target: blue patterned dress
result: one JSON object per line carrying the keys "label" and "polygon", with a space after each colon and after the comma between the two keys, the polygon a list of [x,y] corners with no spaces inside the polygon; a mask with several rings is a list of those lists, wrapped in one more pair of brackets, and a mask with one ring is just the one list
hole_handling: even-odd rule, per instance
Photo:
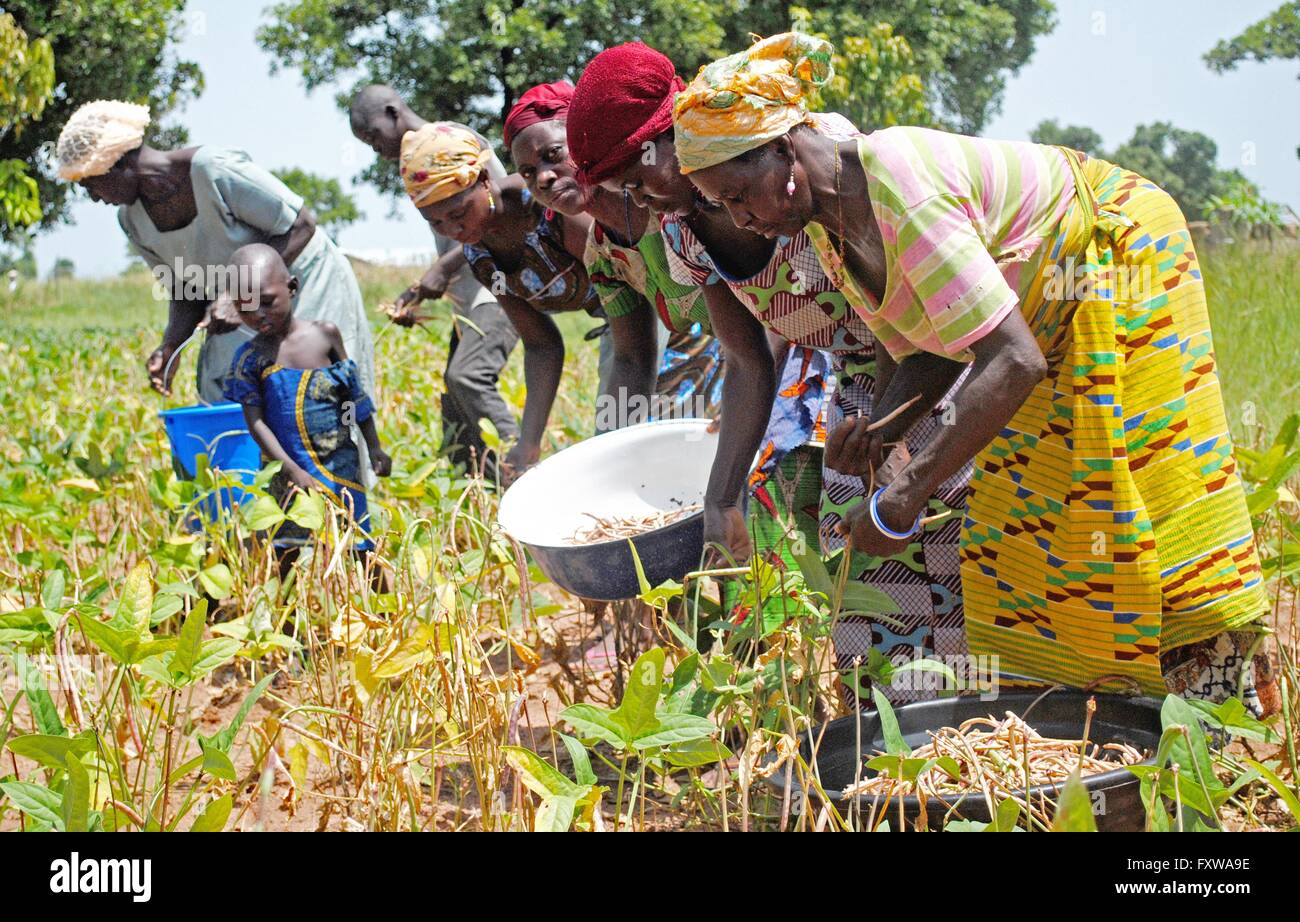
{"label": "blue patterned dress", "polygon": [[[356,363],[351,358],[322,368],[306,369],[287,368],[275,363],[247,343],[236,352],[224,390],[226,399],[248,406],[260,407],[267,424],[289,457],[311,476],[320,490],[349,510],[361,529],[369,535],[370,529],[366,492],[360,481],[360,452],[352,437],[349,423],[359,425],[372,416],[375,409],[361,382]],[[277,547],[294,547],[308,543],[311,533],[287,519],[277,530],[272,543]],[[282,469],[271,482],[270,493],[282,502],[288,497],[292,483]],[[373,550],[373,544],[368,537],[356,545],[357,550]]]}

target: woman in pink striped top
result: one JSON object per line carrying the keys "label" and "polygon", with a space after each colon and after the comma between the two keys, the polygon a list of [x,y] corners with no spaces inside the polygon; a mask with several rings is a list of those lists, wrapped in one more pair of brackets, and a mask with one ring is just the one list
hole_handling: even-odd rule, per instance
{"label": "woman in pink striped top", "polygon": [[705,196],[724,205],[737,225],[772,237],[807,230],[829,274],[889,354],[877,373],[878,400],[871,418],[846,421],[827,438],[827,464],[874,479],[890,450],[968,364],[971,372],[955,394],[951,424],[846,518],[854,548],[882,555],[896,553],[919,528],[935,486],[975,459],[962,542],[961,571],[971,652],[996,658],[1004,680],[1129,687],[1215,699],[1238,693],[1256,713],[1269,710],[1275,696],[1267,657],[1260,657],[1267,601],[1218,384],[1201,275],[1185,220],[1169,195],[1133,172],[1059,147],[978,139],[919,128],[892,127],[845,144],[810,128],[803,95],[830,76],[830,47],[815,38],[790,33],[710,65],[675,99],[674,124],[678,164]]}

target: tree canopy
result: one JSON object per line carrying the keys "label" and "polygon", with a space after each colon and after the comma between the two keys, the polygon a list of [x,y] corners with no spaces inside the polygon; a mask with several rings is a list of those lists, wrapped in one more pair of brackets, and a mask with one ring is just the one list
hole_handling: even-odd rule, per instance
{"label": "tree canopy", "polygon": [[54,60],[54,95],[38,121],[31,122],[23,132],[0,133],[0,161],[11,159],[24,162],[38,184],[42,211],[42,227],[64,220],[71,186],[55,179],[52,164],[42,148],[56,139],[69,116],[84,102],[106,98],[149,104],[153,114],[149,140],[166,146],[184,141],[184,131],[165,122],[166,116],[202,89],[202,77],[195,63],[179,59],[173,50],[188,22],[184,0],[4,0],[4,8],[27,35],[47,40]]}
{"label": "tree canopy", "polygon": [[[279,67],[298,69],[309,88],[340,85],[338,102],[344,109],[357,86],[371,81],[391,84],[423,117],[459,120],[490,136],[498,135],[503,118],[520,94],[534,84],[579,76],[586,63],[606,46],[639,39],[667,54],[684,78],[715,57],[747,47],[750,33],[772,35],[798,24],[835,42],[842,78],[822,94],[821,103],[873,128],[899,122],[935,124],[976,133],[998,109],[1008,77],[1030,59],[1036,39],[1054,26],[1054,4],[1046,0],[819,0],[815,11],[772,0],[392,0],[282,0],[270,7],[257,39]],[[396,169],[381,161],[362,174],[383,189],[398,190]]]}
{"label": "tree canopy", "polygon": [[[17,138],[32,121],[39,120],[53,95],[54,81],[53,53],[48,41],[41,38],[31,39],[10,14],[0,12],[0,142],[11,133]],[[41,217],[37,183],[28,172],[28,163],[16,158],[0,159],[0,241],[9,241]]]}
{"label": "tree canopy", "polygon": [[272,169],[273,174],[304,199],[305,204],[315,217],[317,224],[333,238],[348,226],[364,217],[352,196],[345,192],[337,179],[307,172],[299,168]]}
{"label": "tree canopy", "polygon": [[1203,57],[1210,68],[1219,73],[1234,69],[1243,61],[1300,60],[1300,0],[1293,0],[1283,5],[1263,19],[1251,25],[1238,36],[1220,42]]}
{"label": "tree canopy", "polygon": [[1165,121],[1136,126],[1131,138],[1110,152],[1103,149],[1101,136],[1090,128],[1072,125],[1061,126],[1054,120],[1043,121],[1031,131],[1030,138],[1036,142],[1071,147],[1134,171],[1155,183],[1175,198],[1188,220],[1206,220],[1218,209],[1217,203],[1250,194],[1258,198],[1258,190],[1237,170],[1223,170],[1217,166],[1217,146],[1211,138],[1199,132],[1180,129]]}

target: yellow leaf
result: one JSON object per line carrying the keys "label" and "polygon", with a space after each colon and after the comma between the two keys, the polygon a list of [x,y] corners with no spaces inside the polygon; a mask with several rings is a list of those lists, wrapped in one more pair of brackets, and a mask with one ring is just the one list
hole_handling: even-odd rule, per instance
{"label": "yellow leaf", "polygon": [[372,671],[373,661],[373,654],[366,649],[357,653],[353,661],[353,690],[359,704],[364,708],[369,702],[379,684]]}
{"label": "yellow leaf", "polygon": [[91,492],[99,492],[100,488],[97,482],[87,478],[66,478],[58,482],[59,486],[79,489]]}
{"label": "yellow leaf", "polygon": [[305,786],[309,757],[308,749],[301,743],[296,743],[288,752],[288,770],[297,790],[301,791]]}
{"label": "yellow leaf", "polygon": [[433,627],[427,624],[419,624],[414,632],[403,639],[377,663],[373,671],[374,678],[390,678],[400,676],[422,664],[432,661],[435,654],[435,645],[438,636]]}

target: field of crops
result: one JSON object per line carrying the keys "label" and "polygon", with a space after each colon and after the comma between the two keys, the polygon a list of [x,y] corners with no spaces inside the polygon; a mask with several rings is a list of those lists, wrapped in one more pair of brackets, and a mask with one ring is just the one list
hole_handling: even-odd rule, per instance
{"label": "field of crops", "polygon": [[[271,547],[253,536],[285,516],[268,496],[246,503],[231,531],[192,535],[180,525],[197,492],[213,483],[176,480],[158,410],[193,402],[192,355],[183,360],[177,395],[165,400],[148,389],[142,359],[156,343],[165,308],[150,298],[147,274],[100,282],[30,283],[0,302],[0,768],[0,829],[790,829],[858,829],[900,824],[886,797],[870,809],[829,807],[796,747],[802,733],[846,711],[828,640],[832,621],[851,608],[834,560],[792,576],[757,567],[729,575],[757,600],[779,591],[791,599],[788,619],[719,624],[712,579],[648,589],[639,600],[597,610],[558,590],[494,525],[497,496],[480,482],[457,477],[437,452],[447,321],[405,331],[375,319],[379,428],[396,469],[371,495],[377,544],[392,590],[378,593],[347,552],[352,533],[319,498],[300,498],[288,515],[319,526],[324,537],[282,584]],[[1300,571],[1300,506],[1295,502],[1300,359],[1294,327],[1300,271],[1294,248],[1237,247],[1204,253],[1225,400],[1241,452],[1275,609],[1285,713],[1265,726],[1232,704],[1207,710],[1168,700],[1157,764],[1140,772],[1149,828],[1193,828],[1216,816],[1227,828],[1288,828],[1300,823],[1296,751],[1297,629],[1291,608]],[[586,437],[595,394],[596,354],[585,317],[562,322],[570,352],[546,451]],[[1005,792],[993,806],[995,828],[1086,828],[1092,817],[1071,803],[1069,787],[1055,811]],[[370,269],[361,272],[363,293],[372,307],[408,283],[406,274]],[[913,779],[929,766],[893,743],[874,765]],[[517,351],[504,379],[507,400],[523,408],[522,361]],[[865,662],[862,676],[887,677],[889,664]]]}

